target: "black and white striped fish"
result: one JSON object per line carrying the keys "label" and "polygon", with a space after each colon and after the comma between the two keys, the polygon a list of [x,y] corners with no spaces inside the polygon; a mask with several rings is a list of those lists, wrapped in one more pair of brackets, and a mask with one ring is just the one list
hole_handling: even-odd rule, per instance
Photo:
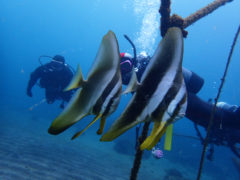
{"label": "black and white striped fish", "polygon": [[66,108],[53,122],[48,131],[51,134],[58,134],[66,129],[86,116],[92,114],[96,115],[95,119],[83,130],[75,134],[72,138],[73,139],[77,137],[82,134],[85,130],[101,117],[100,127],[97,133],[100,134],[102,133],[107,116],[114,112],[119,104],[121,93],[122,83],[120,69],[120,56],[118,43],[115,35],[111,30],[103,38],[94,63],[93,66],[88,74],[87,80],[84,80],[82,74],[81,70],[79,66],[76,74],[70,83],[66,90],[70,90],[72,89],[79,88],[74,95]]}
{"label": "black and white striped fish", "polygon": [[141,149],[150,149],[156,145],[165,132],[168,125],[174,122],[175,118],[183,117],[185,114],[187,102],[187,96],[186,89],[182,73],[183,42],[182,31],[178,28],[174,27],[169,29],[165,36],[160,43],[156,51],[146,69],[139,84],[137,81],[136,75],[134,72],[126,91],[127,92],[136,91],[122,114],[113,124],[109,130],[102,136],[101,141],[111,141],[126,131],[139,123],[148,121],[152,121],[154,124],[151,134],[140,146]]}

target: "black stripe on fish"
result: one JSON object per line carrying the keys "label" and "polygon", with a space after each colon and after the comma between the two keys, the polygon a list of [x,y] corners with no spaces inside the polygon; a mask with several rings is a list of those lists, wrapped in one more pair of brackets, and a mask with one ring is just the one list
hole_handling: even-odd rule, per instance
{"label": "black stripe on fish", "polygon": [[181,73],[183,72],[179,71],[175,76],[170,88],[168,90],[166,94],[163,98],[162,100],[157,107],[152,113],[151,115],[152,119],[159,119],[164,113],[166,109],[167,109],[171,102],[174,96],[175,98],[182,85],[183,81]]}
{"label": "black stripe on fish", "polygon": [[103,116],[107,116],[109,112],[111,109],[111,107],[116,99],[117,98],[120,96],[121,92],[121,84],[120,87],[118,90],[110,100],[104,112],[103,111]]}
{"label": "black stripe on fish", "polygon": [[102,94],[98,99],[95,104],[93,108],[93,114],[99,114],[101,110],[101,108],[107,97],[109,95],[113,88],[118,82],[121,77],[120,78],[119,73],[116,73],[113,78],[104,90]]}

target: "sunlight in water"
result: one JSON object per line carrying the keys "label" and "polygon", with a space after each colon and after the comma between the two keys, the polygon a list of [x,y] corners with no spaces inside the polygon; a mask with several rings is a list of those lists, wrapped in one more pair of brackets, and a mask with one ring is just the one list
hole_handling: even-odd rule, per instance
{"label": "sunlight in water", "polygon": [[138,33],[137,31],[137,36],[135,40],[137,48],[140,50],[138,51],[145,51],[149,53],[147,54],[152,54],[154,50],[154,47],[155,41],[159,33],[159,15],[158,10],[160,6],[160,1],[158,0],[134,0],[134,12],[139,19],[141,19],[141,28]]}

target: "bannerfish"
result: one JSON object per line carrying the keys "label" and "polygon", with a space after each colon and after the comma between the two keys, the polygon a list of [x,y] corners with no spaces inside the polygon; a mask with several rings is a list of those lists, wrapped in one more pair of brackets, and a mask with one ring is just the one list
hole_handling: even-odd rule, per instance
{"label": "bannerfish", "polygon": [[106,133],[101,137],[100,141],[111,141],[119,136],[126,131],[139,123],[150,121],[154,123],[150,136],[141,144],[140,148],[141,150],[146,149],[150,150],[154,147],[166,131],[167,126],[174,122],[175,120],[184,116],[185,114],[187,103],[187,96],[186,89],[182,73],[183,43],[182,31],[178,27],[173,27],[168,30],[166,34],[159,44],[144,73],[140,82],[137,82],[137,78],[135,73],[133,73],[129,84],[125,91],[126,93],[135,91],[130,101],[121,116],[117,119]]}
{"label": "bannerfish", "polygon": [[106,119],[109,115],[115,111],[119,103],[122,89],[122,82],[120,68],[120,57],[119,46],[115,34],[110,30],[103,38],[94,63],[87,76],[87,80],[84,80],[81,70],[79,65],[77,72],[68,86],[65,90],[69,90],[79,88],[75,93],[66,108],[52,123],[48,131],[51,134],[58,134],[62,132],[72,125],[80,120],[86,116],[92,114],[97,116],[94,119],[86,128],[79,132],[75,134],[72,138],[73,139],[80,135],[89,127],[100,118],[101,118],[99,131],[98,129],[97,134],[102,134]]}

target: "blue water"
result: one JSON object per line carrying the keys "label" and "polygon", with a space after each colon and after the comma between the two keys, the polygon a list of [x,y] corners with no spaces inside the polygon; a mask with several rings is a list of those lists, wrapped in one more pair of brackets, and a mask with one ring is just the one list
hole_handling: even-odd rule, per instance
{"label": "blue water", "polygon": [[[70,141],[70,137],[88,123],[93,117],[87,117],[59,136],[54,136],[47,134],[47,130],[52,121],[61,111],[59,107],[60,101],[50,105],[41,102],[44,98],[44,91],[37,86],[33,87],[33,97],[29,98],[26,94],[26,87],[31,72],[39,66],[38,57],[42,55],[53,56],[57,54],[63,55],[68,63],[75,68],[79,63],[85,78],[94,60],[103,35],[109,30],[114,31],[117,36],[121,52],[133,52],[128,42],[124,39],[123,34],[127,34],[134,42],[138,52],[146,50],[151,56],[160,40],[159,23],[159,0],[70,0],[40,0],[36,1],[26,0],[0,0],[0,26],[1,88],[0,93],[1,99],[0,104],[0,141],[5,143],[0,144],[0,154],[4,155],[4,163],[0,158],[0,179],[110,179],[114,176],[120,179],[128,179],[134,156],[135,133],[134,129],[121,136],[117,142],[107,143],[100,143],[98,137],[95,132],[99,124],[93,125],[85,134],[74,141]],[[198,95],[205,100],[216,97],[217,92],[234,36],[240,22],[240,1],[235,0],[218,9],[211,14],[187,28],[188,36],[185,40],[183,66],[195,72],[205,79],[205,84]],[[177,169],[188,179],[196,179],[202,147],[199,141],[176,136],[173,140],[173,148],[171,152],[164,152],[164,159],[156,160],[147,153],[141,167],[139,179],[163,179],[168,169]],[[239,179],[238,173],[233,164],[231,158],[235,156],[227,147],[215,146],[214,162],[206,161],[204,165],[204,179]],[[238,40],[231,62],[220,100],[239,105],[240,83],[239,74],[240,60],[240,44]],[[182,1],[172,0],[171,12],[186,17],[212,1],[208,0]],[[196,136],[192,122],[185,118],[178,121],[174,127],[174,132],[185,135]],[[121,113],[130,97],[131,96],[123,96],[118,110],[107,120],[106,130],[112,123]],[[59,169],[66,169],[75,176],[58,171],[58,162],[63,159],[70,164],[66,167],[59,165]],[[34,159],[43,164],[39,165],[28,163]],[[46,178],[49,169],[54,173]],[[48,168],[43,168],[47,158]],[[89,161],[80,161],[88,156]],[[83,164],[74,164],[74,159]],[[51,166],[57,167],[53,172]],[[40,154],[39,148],[44,150]],[[29,107],[34,107],[30,112]],[[12,161],[18,162],[13,165]]]}

